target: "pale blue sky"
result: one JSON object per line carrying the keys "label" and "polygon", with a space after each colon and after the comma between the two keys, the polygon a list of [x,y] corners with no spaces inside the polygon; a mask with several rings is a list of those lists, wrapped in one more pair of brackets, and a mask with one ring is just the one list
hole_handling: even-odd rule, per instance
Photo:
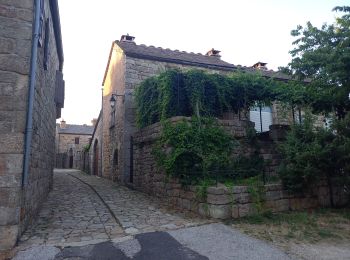
{"label": "pale blue sky", "polygon": [[221,50],[222,60],[238,65],[250,66],[259,61],[267,62],[268,69],[277,69],[277,67],[287,65],[290,60],[289,52],[292,48],[293,39],[289,32],[299,24],[304,25],[308,20],[318,26],[325,22],[332,23],[337,13],[331,12],[333,6],[350,4],[349,0],[236,0],[218,0],[214,1],[200,0],[178,0],[174,1],[156,0],[127,0],[123,1],[115,0],[59,0],[64,53],[65,57],[64,70],[66,89],[65,107],[62,112],[62,118],[72,124],[90,124],[91,119],[98,116],[101,103],[101,85],[112,41],[119,40],[120,36],[127,33],[136,37],[135,42],[139,44],[153,45],[159,47],[204,53],[212,48]]}

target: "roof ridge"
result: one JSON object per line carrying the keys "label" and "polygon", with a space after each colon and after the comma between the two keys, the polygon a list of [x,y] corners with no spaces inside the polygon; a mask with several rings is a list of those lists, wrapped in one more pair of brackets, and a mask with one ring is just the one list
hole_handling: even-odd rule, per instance
{"label": "roof ridge", "polygon": [[[197,53],[191,51],[187,51],[176,49],[165,48],[160,46],[149,45],[143,44],[145,43],[138,44],[134,42],[131,42],[131,44],[138,46],[157,49],[168,51],[177,52],[186,54],[197,55],[207,57],[214,57],[216,56],[211,56],[200,53],[199,52]],[[121,41],[116,40],[117,43],[121,43]]]}
{"label": "roof ridge", "polygon": [[83,124],[67,124],[66,122],[66,126],[84,126],[82,127],[91,126],[93,125]]}

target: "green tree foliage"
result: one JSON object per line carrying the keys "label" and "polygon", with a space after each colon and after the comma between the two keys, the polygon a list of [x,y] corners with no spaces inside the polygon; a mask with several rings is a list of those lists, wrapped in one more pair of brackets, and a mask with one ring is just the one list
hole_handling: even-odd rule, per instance
{"label": "green tree foliage", "polygon": [[[313,185],[323,178],[327,180],[331,196],[331,204],[334,206],[332,187],[335,185],[334,180],[341,180],[341,184],[345,184],[347,187],[350,175],[350,140],[349,136],[350,126],[350,116],[347,116],[345,120],[338,120],[337,123],[334,123],[331,129],[315,128],[311,114],[307,113],[303,123],[293,125],[290,132],[288,133],[286,141],[279,147],[284,159],[279,170],[279,173],[285,186],[290,190],[294,192],[303,192],[311,189]],[[343,132],[349,132],[346,134]]]}
{"label": "green tree foliage", "polygon": [[291,89],[297,91],[295,103],[306,103],[310,105],[316,113],[324,112],[326,113],[335,111],[339,118],[343,118],[350,108],[349,96],[350,90],[350,12],[350,7],[336,7],[332,10],[346,13],[342,16],[337,18],[334,24],[329,25],[325,24],[320,28],[315,27],[309,21],[304,28],[299,25],[296,30],[293,30],[291,34],[297,38],[293,43],[296,47],[291,52],[293,59],[284,70],[290,74],[298,80],[307,80],[310,84],[300,84]]}

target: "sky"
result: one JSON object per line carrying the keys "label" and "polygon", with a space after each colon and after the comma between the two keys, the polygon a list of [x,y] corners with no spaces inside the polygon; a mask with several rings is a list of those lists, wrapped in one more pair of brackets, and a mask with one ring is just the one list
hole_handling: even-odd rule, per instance
{"label": "sky", "polygon": [[317,26],[321,26],[324,22],[333,23],[337,13],[331,11],[334,6],[350,5],[350,0],[218,0],[214,1],[202,0],[123,0],[59,0],[60,15],[64,56],[65,106],[62,112],[62,118],[69,124],[91,124],[92,118],[97,118],[101,105],[101,94],[102,82],[112,42],[120,39],[121,35],[128,34],[134,36],[136,44],[143,44],[204,54],[213,47],[221,52],[221,59],[236,65],[250,66],[259,61],[267,63],[267,68],[275,70],[280,66],[286,66],[291,59],[289,51],[293,49],[293,38],[289,33],[299,25],[304,25],[308,21]]}

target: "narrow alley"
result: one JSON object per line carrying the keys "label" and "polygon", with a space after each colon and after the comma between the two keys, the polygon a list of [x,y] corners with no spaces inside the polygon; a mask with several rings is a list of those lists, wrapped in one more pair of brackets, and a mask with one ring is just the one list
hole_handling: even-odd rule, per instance
{"label": "narrow alley", "polygon": [[116,184],[98,177],[87,175],[77,170],[54,170],[54,186],[40,212],[37,221],[25,232],[16,248],[17,253],[14,259],[136,259],[271,259],[288,259],[287,255],[275,248],[261,241],[246,236],[220,223],[215,223],[211,220],[200,218],[188,212],[178,211],[168,208],[166,204],[158,199]]}
{"label": "narrow alley", "polygon": [[54,185],[53,189],[39,214],[37,222],[29,228],[27,232],[22,236],[21,242],[23,245],[38,244],[46,244],[63,246],[68,245],[82,245],[101,242],[115,238],[126,237],[124,236],[140,233],[166,230],[194,226],[208,222],[208,220],[193,218],[193,215],[173,212],[157,199],[115,184],[101,178],[84,174],[76,170],[56,170],[54,174]]}

